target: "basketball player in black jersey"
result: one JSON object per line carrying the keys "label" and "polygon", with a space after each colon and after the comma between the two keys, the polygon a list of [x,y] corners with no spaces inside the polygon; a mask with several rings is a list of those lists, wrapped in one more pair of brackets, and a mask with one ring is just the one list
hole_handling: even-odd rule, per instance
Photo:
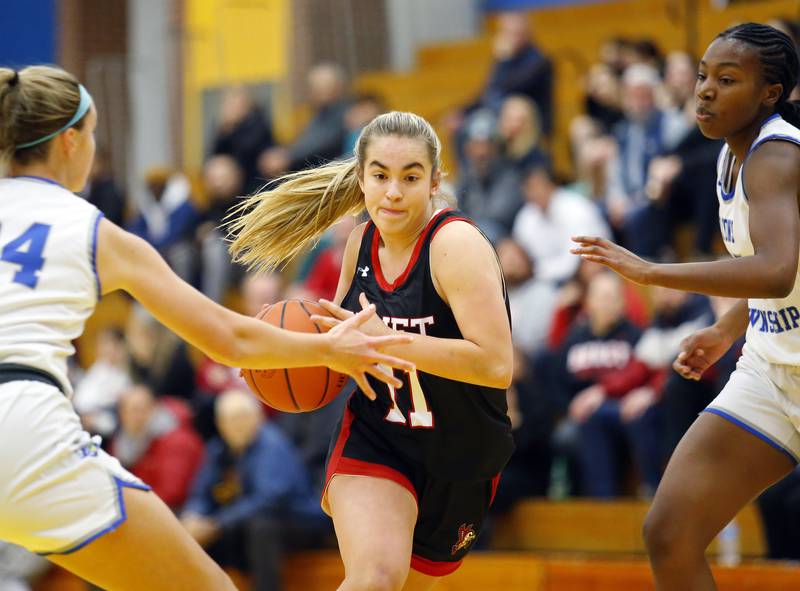
{"label": "basketball player in black jersey", "polygon": [[290,175],[279,187],[251,198],[242,206],[246,214],[231,224],[236,237],[231,249],[240,262],[274,268],[342,216],[366,209],[371,220],[355,229],[348,240],[335,302],[322,302],[335,318],[314,317],[321,324],[332,326],[374,302],[379,317],[361,327],[367,333],[378,335],[406,332],[414,335],[414,341],[391,352],[416,364],[416,371],[404,374],[403,388],[382,388],[376,383],[377,398],[372,399],[357,390],[351,397],[330,448],[323,506],[333,519],[347,575],[339,590],[423,590],[433,588],[438,578],[456,570],[480,531],[502,470],[513,449],[505,396],[513,368],[510,324],[502,273],[491,245],[477,228],[440,198],[440,143],[429,123],[414,114],[393,112],[379,116],[364,129],[357,143],[354,159]]}

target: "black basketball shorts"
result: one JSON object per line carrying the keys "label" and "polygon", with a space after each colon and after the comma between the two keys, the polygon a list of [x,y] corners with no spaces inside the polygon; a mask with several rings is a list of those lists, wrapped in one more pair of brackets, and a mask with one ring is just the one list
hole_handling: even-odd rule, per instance
{"label": "black basketball shorts", "polygon": [[327,487],[335,474],[371,476],[391,480],[406,488],[417,500],[418,516],[414,531],[411,562],[411,568],[429,576],[443,576],[454,572],[459,566],[480,532],[496,491],[500,475],[485,481],[453,481],[439,479],[419,465],[414,465],[400,457],[372,428],[355,418],[347,406],[344,415],[337,428],[328,453],[325,490],[322,501],[323,509],[329,513],[327,502]]}

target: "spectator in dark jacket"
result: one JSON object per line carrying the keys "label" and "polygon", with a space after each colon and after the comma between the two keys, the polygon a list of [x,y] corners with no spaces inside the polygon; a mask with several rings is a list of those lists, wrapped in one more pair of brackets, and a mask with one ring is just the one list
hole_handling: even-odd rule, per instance
{"label": "spectator in dark jacket", "polygon": [[203,457],[203,443],[191,426],[191,413],[187,404],[181,400],[168,397],[158,400],[147,386],[141,384],[132,387],[123,394],[118,403],[119,417],[119,429],[111,441],[111,451],[125,467],[146,482],[161,499],[175,511],[180,509],[188,496],[189,488]]}
{"label": "spectator in dark jacket", "polygon": [[138,214],[131,223],[128,230],[144,239],[159,251],[176,273],[186,281],[192,281],[195,266],[194,235],[200,220],[199,213],[192,200],[192,191],[190,183],[186,176],[169,168],[155,167],[146,171],[144,187],[136,193],[137,199]]}
{"label": "spectator in dark jacket", "polygon": [[[324,529],[327,520],[322,513],[307,472],[296,451],[277,426],[263,420],[260,404],[250,393],[242,390],[230,390],[220,395],[216,403],[216,420],[220,437],[210,440],[206,450],[206,458],[193,486],[191,495],[182,516],[182,522],[189,532],[221,566],[233,566],[245,572],[252,571],[257,589],[275,588],[279,579],[279,549],[263,533],[268,530],[274,538],[276,522],[292,527],[305,523],[311,531]],[[265,552],[266,544],[276,551]]]}
{"label": "spectator in dark jacket", "polygon": [[758,500],[758,504],[762,515],[768,551],[768,558],[775,560],[787,560],[796,561],[800,560],[800,468],[795,468],[789,475],[762,493]]}
{"label": "spectator in dark jacket", "polygon": [[553,110],[552,101],[554,76],[552,62],[532,43],[530,23],[526,14],[521,12],[503,12],[498,17],[493,46],[494,64],[481,94],[472,103],[446,115],[443,123],[453,135],[458,162],[464,161],[465,133],[470,121],[476,112],[487,110],[498,116],[505,99],[512,95],[522,95],[532,100],[538,110],[543,134],[549,137],[553,126]]}
{"label": "spectator in dark jacket", "polygon": [[208,204],[196,234],[201,262],[200,277],[200,289],[204,294],[218,303],[222,303],[227,292],[242,274],[241,268],[233,263],[227,248],[226,232],[222,227],[223,221],[244,189],[242,171],[240,167],[232,157],[219,155],[211,158],[205,163],[203,171],[203,180],[208,200]]}
{"label": "spectator in dark jacket", "polygon": [[259,159],[259,169],[264,178],[271,179],[291,171],[295,171],[332,160],[340,156],[347,137],[347,129],[345,123],[345,116],[350,104],[346,96],[345,74],[339,66],[328,62],[314,66],[308,73],[309,96],[313,112],[312,118],[301,134],[291,145],[272,148],[262,153]]}
{"label": "spectator in dark jacket", "polygon": [[502,155],[495,117],[488,111],[482,111],[471,118],[466,131],[467,141],[465,151],[466,159],[462,168],[457,188],[457,195],[460,208],[472,218],[492,242],[496,243],[510,234],[517,213],[523,205],[521,178],[512,165]]}
{"label": "spectator in dark jacket", "polygon": [[553,71],[552,62],[533,44],[530,23],[525,12],[505,12],[498,16],[493,49],[495,60],[490,76],[479,99],[471,107],[487,107],[498,113],[504,99],[513,94],[520,94],[530,97],[536,105],[541,116],[543,132],[548,135],[551,131],[553,119],[552,106]]}
{"label": "spectator in dark jacket", "polygon": [[249,92],[244,87],[234,87],[226,91],[222,99],[217,127],[212,148],[212,155],[228,155],[235,159],[241,168],[244,176],[243,184],[245,192],[249,193],[258,189],[263,183],[257,168],[257,164],[260,154],[274,145],[273,133],[270,122],[261,110],[255,105]]}
{"label": "spectator in dark jacket", "polygon": [[80,194],[99,209],[107,219],[117,225],[123,225],[125,216],[125,197],[112,176],[108,159],[108,153],[98,148],[93,163],[88,184]]}
{"label": "spectator in dark jacket", "polygon": [[[697,417],[722,389],[735,368],[744,343],[744,336],[737,340],[719,360],[705,371],[699,380],[688,380],[668,368],[661,401],[663,416],[663,452],[666,460],[670,456],[680,440]],[[667,297],[674,301],[682,297],[688,300],[676,309],[673,322],[677,322],[682,316],[681,324],[686,323],[684,328],[677,327],[677,333],[670,337],[668,328],[664,335],[666,339],[663,344],[655,343],[648,344],[649,339],[643,338],[640,342],[641,352],[636,351],[643,359],[647,357],[646,350],[657,351],[664,357],[669,354],[669,341],[673,342],[670,363],[674,360],[682,332],[693,325],[697,327],[712,323],[715,317],[719,318],[731,307],[736,300],[730,298],[710,297],[711,315],[702,301],[706,297],[679,291],[685,296],[670,293]],[[653,324],[652,330],[661,330],[665,320]],[[663,305],[655,299],[654,303],[658,308]],[[664,314],[657,312],[657,316],[664,318]]]}

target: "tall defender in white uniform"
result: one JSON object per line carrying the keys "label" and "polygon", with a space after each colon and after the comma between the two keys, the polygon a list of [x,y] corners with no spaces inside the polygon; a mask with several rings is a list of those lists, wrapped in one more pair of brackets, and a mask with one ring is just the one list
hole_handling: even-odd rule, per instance
{"label": "tall defender in white uniform", "polygon": [[96,249],[99,223],[102,215],[95,207],[49,179],[32,176],[0,179],[0,262],[0,360],[5,364],[20,364],[37,368],[52,375],[64,391],[71,395],[71,386],[67,378],[67,360],[74,352],[71,341],[81,335],[85,321],[93,311],[100,294],[101,287],[96,272]]}
{"label": "tall defender in white uniform", "polygon": [[128,291],[168,327],[215,359],[236,367],[269,368],[327,365],[353,376],[362,387],[370,388],[366,373],[400,387],[399,380],[375,366],[381,363],[411,371],[414,365],[379,352],[387,346],[411,341],[411,336],[368,337],[357,329],[374,315],[374,308],[323,335],[287,332],[220,307],[179,279],[148,244],[102,218],[96,208],[71,193],[84,188],[94,155],[97,115],[88,92],[71,75],[59,69],[39,66],[17,71],[0,68],[0,169],[10,175],[0,180],[0,539],[20,544],[108,590],[183,589],[216,591],[236,589],[226,575],[214,564],[149,488],[98,447],[100,443],[83,430],[69,400],[72,390],[66,371],[72,340],[79,336],[100,295],[119,288]]}
{"label": "tall defender in white uniform", "polygon": [[748,22],[720,33],[707,49],[699,65],[696,92],[698,126],[706,137],[726,140],[718,164],[718,188],[722,237],[733,258],[705,263],[651,264],[605,239],[579,236],[573,252],[588,260],[604,264],[633,281],[738,299],[737,303],[713,325],[686,338],[672,367],[685,378],[697,379],[730,348],[733,342],[746,332],[744,352],[726,387],[692,425],[673,453],[645,523],[645,537],[658,591],[709,591],[716,588],[704,551],[716,534],[750,501],[793,469],[800,455],[800,292],[798,288],[798,261],[800,254],[800,108],[788,98],[797,85],[800,62],[793,40],[773,27]]}
{"label": "tall defender in white uniform", "polygon": [[[790,293],[785,298],[748,298],[746,340],[742,356],[728,384],[706,410],[723,417],[749,431],[785,454],[796,464],[800,459],[800,281],[800,273],[797,273]],[[725,247],[733,257],[750,257],[756,253],[750,234],[750,206],[742,173],[735,175],[735,157],[726,143],[722,148],[718,162],[718,181],[717,186],[720,226]],[[787,122],[776,112],[763,123],[759,134],[748,151],[748,156],[767,141],[788,142],[800,146],[800,129]]]}
{"label": "tall defender in white uniform", "polygon": [[85,320],[93,311],[100,287],[95,270],[97,233],[101,215],[96,208],[45,177],[21,177],[0,180],[0,346],[0,431],[3,437],[0,473],[0,486],[0,536],[44,554],[75,551],[98,536],[117,527],[124,519],[124,508],[118,490],[121,486],[150,489],[107,454],[84,432],[66,396],[73,392],[67,376],[67,359],[74,351],[70,342],[81,334]]}

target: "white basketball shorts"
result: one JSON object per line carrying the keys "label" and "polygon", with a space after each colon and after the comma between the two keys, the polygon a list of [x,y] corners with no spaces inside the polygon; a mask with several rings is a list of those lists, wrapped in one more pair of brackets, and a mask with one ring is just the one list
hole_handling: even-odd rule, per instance
{"label": "white basketball shorts", "polygon": [[150,490],[142,481],[123,468],[119,462],[99,448],[99,438],[93,438],[82,428],[78,417],[65,395],[55,387],[38,381],[14,381],[0,384],[0,538],[41,554],[56,554],[72,552],[120,526],[126,518],[122,486]]}
{"label": "white basketball shorts", "polygon": [[704,411],[723,417],[755,435],[789,457],[796,464],[800,459],[800,367],[772,364],[752,352],[746,346],[727,384],[720,393]]}

